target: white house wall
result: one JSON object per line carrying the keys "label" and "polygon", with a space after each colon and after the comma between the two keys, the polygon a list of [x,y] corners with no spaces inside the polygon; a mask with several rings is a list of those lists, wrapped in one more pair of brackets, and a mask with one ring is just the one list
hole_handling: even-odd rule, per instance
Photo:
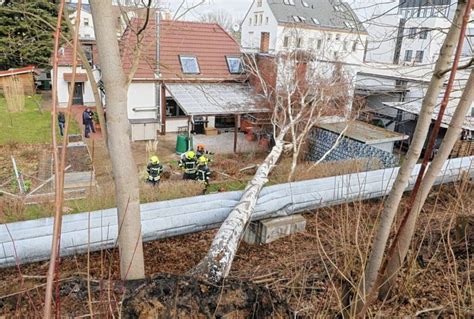
{"label": "white house wall", "polygon": [[[275,52],[278,34],[277,29],[279,25],[266,1],[264,0],[261,7],[257,7],[257,1],[254,1],[242,23],[241,32],[241,45],[243,50],[247,52],[257,51],[260,46],[261,32],[268,32],[270,36],[269,50],[271,53]],[[260,24],[260,15],[262,15],[262,21]],[[255,21],[256,15],[258,17],[256,24]]]}
{"label": "white house wall", "polygon": [[[69,94],[69,86],[68,82],[64,80],[64,73],[72,73],[72,67],[58,66],[58,101],[59,107],[66,107],[68,102]],[[94,106],[95,102],[93,92],[89,80],[84,82],[83,89],[83,104],[87,106]],[[76,72],[79,74],[86,74],[86,70],[80,67],[78,67]],[[98,73],[94,73],[95,78],[96,82],[98,78]],[[53,78],[52,70],[51,72],[51,78]]]}
{"label": "white house wall", "polygon": [[138,119],[156,119],[158,110],[156,96],[155,83],[151,82],[150,83],[140,82],[132,82],[129,87],[128,92],[127,100],[128,110],[128,117],[133,120]]}
{"label": "white house wall", "polygon": [[394,0],[381,1],[379,0],[353,0],[348,2],[360,21],[362,21],[369,34],[368,38],[367,53],[366,51],[365,61],[370,62],[389,63],[393,63],[394,55],[396,46],[398,29],[400,18],[398,14],[398,1]]}
{"label": "white house wall", "polygon": [[[79,30],[79,38],[82,39],[89,39],[94,40],[95,38],[95,31],[94,31],[92,15],[88,11],[82,10],[81,11],[81,18]],[[69,16],[71,20],[72,24],[74,24],[76,13],[76,11]]]}
{"label": "white house wall", "polygon": [[[442,45],[446,35],[445,32],[450,26],[450,22],[445,18],[438,17],[436,18],[412,18],[408,19],[405,25],[405,32],[401,48],[400,57],[400,63],[405,64],[421,63],[425,64],[430,63],[435,63],[438,57]],[[420,39],[419,32],[421,28],[429,28],[430,30],[426,39]],[[414,39],[409,39],[408,34],[410,28],[417,28],[417,33]],[[423,51],[423,61],[419,62],[415,62],[415,56],[417,51]],[[409,62],[405,60],[405,54],[406,50],[412,50],[412,58]]]}
{"label": "white house wall", "polygon": [[[352,33],[342,30],[324,30],[309,28],[304,28],[288,26],[278,26],[278,37],[276,47],[277,52],[297,49],[296,43],[298,38],[302,39],[301,45],[298,49],[310,51],[314,53],[318,59],[330,61],[338,61],[351,64],[358,64],[362,63],[364,58],[365,44],[367,34]],[[284,47],[284,41],[285,37],[289,37],[289,43],[288,47]],[[318,49],[318,40],[322,42]]]}

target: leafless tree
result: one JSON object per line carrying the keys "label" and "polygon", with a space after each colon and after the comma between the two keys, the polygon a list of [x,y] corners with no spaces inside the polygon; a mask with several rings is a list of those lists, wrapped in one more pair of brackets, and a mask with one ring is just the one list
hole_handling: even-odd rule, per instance
{"label": "leafless tree", "polygon": [[284,148],[293,149],[293,164],[290,180],[294,174],[298,154],[301,150],[309,132],[326,115],[343,114],[347,108],[347,97],[334,92],[346,92],[347,83],[339,77],[334,69],[328,73],[316,72],[320,69],[317,61],[311,53],[302,51],[293,51],[273,58],[262,56],[250,55],[245,59],[247,69],[253,82],[260,94],[262,106],[272,110],[272,121],[274,141],[274,145],[270,152],[260,165],[255,175],[247,185],[239,202],[230,213],[220,228],[213,241],[207,255],[201,261],[192,271],[193,275],[202,276],[213,281],[219,281],[228,275],[242,237],[250,221],[261,190],[268,180],[269,175],[278,162]]}
{"label": "leafless tree", "polygon": [[115,20],[111,0],[104,1],[90,0],[99,54],[101,58],[101,68],[106,94],[106,101],[108,108],[107,128],[108,132],[108,148],[111,159],[115,186],[115,190],[118,215],[118,239],[120,254],[120,262],[121,276],[123,280],[143,278],[145,274],[144,267],[139,196],[138,173],[131,149],[127,108],[127,91],[133,75],[136,70],[142,49],[141,42],[142,32],[146,29],[150,13],[148,7],[146,21],[138,26],[135,33],[137,37],[133,50],[132,70],[127,77],[122,67],[122,63],[117,36],[115,29]]}
{"label": "leafless tree", "polygon": [[379,223],[377,227],[376,234],[364,274],[361,280],[358,294],[361,299],[359,305],[364,302],[366,297],[372,289],[377,289],[374,284],[379,273],[383,258],[385,249],[387,243],[394,218],[399,208],[402,196],[408,184],[411,173],[419,158],[430,127],[433,112],[439,95],[444,83],[445,77],[442,71],[450,68],[451,60],[458,37],[459,39],[460,27],[466,6],[466,1],[458,1],[455,17],[451,27],[446,37],[438,58],[431,81],[423,101],[421,110],[409,150],[387,199],[384,204],[384,208]]}

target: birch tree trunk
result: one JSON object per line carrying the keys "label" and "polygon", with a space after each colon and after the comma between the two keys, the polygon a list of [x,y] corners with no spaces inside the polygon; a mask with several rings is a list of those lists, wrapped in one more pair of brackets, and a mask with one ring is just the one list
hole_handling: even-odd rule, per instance
{"label": "birch tree trunk", "polygon": [[450,125],[440,147],[439,152],[433,160],[424,176],[418,192],[412,207],[409,213],[407,221],[400,230],[400,235],[396,244],[395,255],[389,257],[384,283],[380,291],[381,296],[385,296],[393,284],[395,278],[407,254],[415,229],[416,222],[420,212],[432,187],[444,164],[447,160],[456,142],[460,137],[464,120],[469,111],[474,100],[474,69],[470,75],[465,87],[460,101],[451,120]]}
{"label": "birch tree trunk", "polygon": [[276,164],[282,153],[283,149],[283,138],[290,127],[285,127],[275,141],[275,145],[260,166],[252,179],[247,185],[239,202],[232,210],[219,229],[212,243],[208,253],[191,272],[193,275],[203,277],[213,282],[217,282],[228,276],[240,242],[253,213],[261,190],[268,180],[268,176]]}
{"label": "birch tree trunk", "polygon": [[433,75],[426,94],[423,100],[421,109],[412,141],[405,160],[401,167],[391,190],[385,202],[383,211],[378,224],[374,241],[364,274],[359,287],[359,297],[364,301],[368,292],[372,289],[378,273],[380,269],[386,245],[394,218],[396,214],[403,194],[408,184],[411,173],[419,158],[431,123],[431,117],[439,95],[444,82],[443,70],[449,69],[452,57],[459,35],[464,12],[466,7],[466,0],[458,1],[454,19],[450,29],[441,48],[440,55],[436,63]]}
{"label": "birch tree trunk", "polygon": [[119,227],[118,240],[120,255],[120,267],[122,280],[130,280],[144,278],[144,265],[139,198],[138,173],[131,149],[129,134],[129,127],[127,111],[127,78],[121,66],[122,65],[116,32],[111,0],[90,0],[92,13],[104,84],[107,92],[106,99],[108,108],[107,113],[108,147],[112,164],[112,169],[115,185],[115,191],[118,214],[118,223]]}

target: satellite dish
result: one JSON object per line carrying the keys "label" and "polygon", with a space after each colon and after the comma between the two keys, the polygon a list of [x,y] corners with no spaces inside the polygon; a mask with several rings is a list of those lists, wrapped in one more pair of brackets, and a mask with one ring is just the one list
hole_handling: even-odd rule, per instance
{"label": "satellite dish", "polygon": [[240,29],[240,25],[238,23],[234,23],[236,24],[233,24],[232,28],[234,32],[238,32]]}

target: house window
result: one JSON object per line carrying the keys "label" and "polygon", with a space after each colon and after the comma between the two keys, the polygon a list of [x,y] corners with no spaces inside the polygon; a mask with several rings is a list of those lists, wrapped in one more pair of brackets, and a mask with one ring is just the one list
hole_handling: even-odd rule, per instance
{"label": "house window", "polygon": [[259,25],[262,25],[263,19],[263,14],[260,14],[259,17]]}
{"label": "house window", "polygon": [[261,7],[262,5],[262,0],[257,0],[257,7]]}
{"label": "house window", "polygon": [[252,24],[252,18],[249,18],[249,26],[253,25]]}
{"label": "house window", "polygon": [[84,37],[87,38],[91,38],[91,35],[89,34],[84,34]]}
{"label": "house window", "polygon": [[417,29],[418,28],[409,28],[408,31],[408,38],[413,39],[416,37]]}
{"label": "house window", "polygon": [[335,40],[339,41],[340,39],[340,34],[336,34],[335,36]]}
{"label": "house window", "polygon": [[254,14],[254,26],[256,26],[258,22],[258,14]]}
{"label": "house window", "polygon": [[419,38],[422,39],[427,39],[428,35],[429,29],[425,28],[421,28],[419,34]]}
{"label": "house window", "polygon": [[240,57],[226,57],[227,65],[230,73],[233,74],[240,74],[242,71],[242,62]]}
{"label": "house window", "polygon": [[283,42],[283,46],[284,48],[288,48],[289,44],[289,36],[285,36]]}
{"label": "house window", "polygon": [[343,44],[343,49],[344,51],[348,51],[348,41],[344,41]]}
{"label": "house window", "polygon": [[319,50],[321,49],[322,45],[322,41],[323,40],[319,39],[317,41],[316,49]]}
{"label": "house window", "polygon": [[404,61],[409,62],[412,60],[412,56],[413,52],[412,50],[406,50],[405,53]]}
{"label": "house window", "polygon": [[83,44],[82,47],[85,55],[87,59],[92,66],[93,63],[93,48],[91,44]]}
{"label": "house window", "polygon": [[297,48],[301,48],[303,45],[303,39],[300,37],[299,36],[296,40],[296,46]]}
{"label": "house window", "polygon": [[314,18],[311,18],[313,23],[319,25],[320,23],[318,19],[313,17]]}
{"label": "house window", "polygon": [[166,116],[169,117],[183,117],[187,115],[183,112],[183,111],[178,105],[175,100],[171,97],[166,97]]}
{"label": "house window", "polygon": [[89,19],[88,18],[84,18],[84,26],[89,26]]}
{"label": "house window", "polygon": [[421,51],[416,51],[415,59],[415,63],[416,62],[420,63],[423,62],[424,51],[419,50]]}
{"label": "house window", "polygon": [[352,47],[352,52],[355,52],[357,49],[357,41],[354,41]]}
{"label": "house window", "polygon": [[182,69],[182,72],[186,74],[199,74],[200,72],[199,65],[196,57],[194,56],[185,56],[181,55],[179,56]]}
{"label": "house window", "polygon": [[265,23],[267,26],[269,22],[269,18],[267,16],[265,19]]}
{"label": "house window", "polygon": [[327,41],[331,41],[332,40],[332,36],[333,35],[329,34],[327,36]]}

